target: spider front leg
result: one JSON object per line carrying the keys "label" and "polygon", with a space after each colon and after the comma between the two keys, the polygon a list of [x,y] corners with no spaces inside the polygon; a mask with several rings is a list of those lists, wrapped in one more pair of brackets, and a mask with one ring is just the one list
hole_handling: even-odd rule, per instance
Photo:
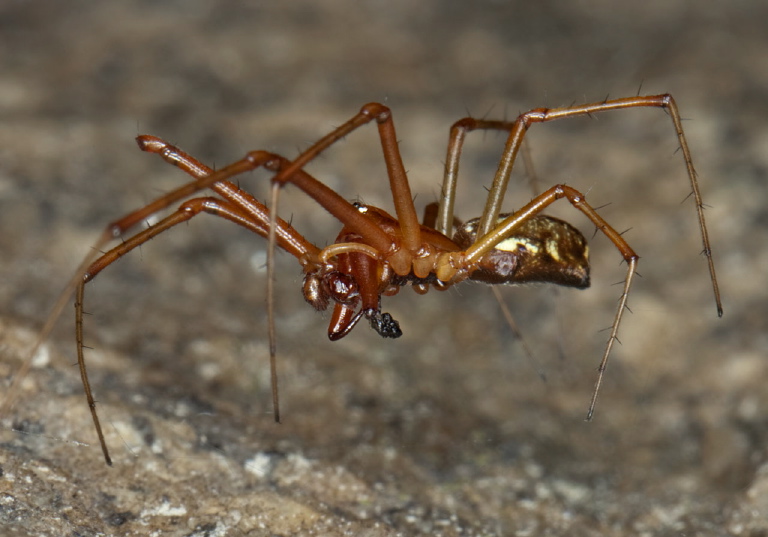
{"label": "spider front leg", "polygon": [[[157,154],[197,179],[164,195],[147,205],[111,223],[97,243],[99,248],[111,238],[119,236],[138,223],[175,202],[205,188],[211,188],[225,199],[207,197],[188,200],[179,209],[156,224],[142,231],[93,261],[94,254],[90,254],[83,262],[71,282],[64,291],[25,364],[31,361],[34,352],[47,335],[72,290],[76,288],[76,333],[78,360],[85,393],[106,462],[112,464],[98,417],[87,374],[83,352],[83,305],[85,284],[105,268],[130,251],[161,233],[203,212],[225,218],[265,238],[272,228],[275,243],[298,259],[303,265],[317,263],[319,250],[280,218],[271,219],[267,208],[252,196],[226,179],[261,166],[274,167],[281,157],[262,151],[251,152],[244,158],[216,172],[174,146],[156,137],[143,135],[136,138],[141,150]],[[275,353],[271,353],[270,359],[273,401],[275,420],[279,422],[279,405]]]}
{"label": "spider front leg", "polygon": [[[120,237],[130,229],[156,213],[201,190],[209,187],[237,193],[237,187],[225,181],[229,177],[255,168],[269,162],[269,154],[264,152],[259,155],[252,155],[249,160],[240,161],[219,171],[215,172],[186,153],[154,136],[143,135],[136,138],[141,150],[160,154],[167,161],[180,168],[198,180],[183,185],[161,196],[150,203],[108,224],[82,261],[56,300],[37,338],[24,359],[0,407],[0,417],[7,415],[15,402],[21,387],[21,383],[28,373],[34,357],[41,346],[47,339],[83,277],[87,269],[108,243]],[[295,232],[295,240],[298,245],[304,239]]]}
{"label": "spider front leg", "polygon": [[[211,197],[191,199],[182,204],[179,209],[152,226],[136,234],[101,256],[86,269],[77,287],[75,303],[76,319],[76,337],[78,362],[85,394],[105,460],[108,465],[112,464],[98,416],[87,373],[84,355],[83,319],[84,295],[85,285],[94,279],[100,272],[135,248],[177,225],[187,221],[201,213],[207,213],[224,218],[262,236],[266,236],[266,213],[261,214],[261,219],[254,219],[239,207],[225,200]],[[284,231],[287,225],[282,219],[279,223],[281,231],[278,235],[278,245],[299,259],[306,259],[311,251],[295,243],[291,234]],[[275,406],[276,418],[279,422],[279,407],[276,402],[277,386],[273,382],[273,402]]]}
{"label": "spider front leg", "polygon": [[[349,231],[358,235],[360,242],[377,253],[371,256],[348,254],[360,260],[350,263],[357,268],[351,271],[359,283],[371,280],[366,266],[374,259],[378,265],[390,267],[398,275],[405,276],[411,272],[416,254],[422,247],[422,233],[400,152],[390,109],[380,103],[368,103],[352,118],[316,142],[292,161],[281,159],[273,169],[278,173],[272,178],[272,184],[269,210],[272,221],[268,227],[267,283],[267,297],[270,341],[276,339],[273,314],[274,292],[271,284],[275,274],[274,255],[274,222],[277,218],[280,190],[287,183],[294,184],[340,221]],[[304,171],[303,167],[332,145],[360,127],[372,121],[376,122],[402,239],[396,240],[354,206],[328,187]],[[371,291],[362,294],[362,309],[358,312],[348,304],[337,302],[329,331],[330,339],[340,339],[352,329],[363,314],[370,320],[373,328],[384,337],[398,337],[401,333],[398,323],[389,315],[380,311],[380,293],[374,286],[363,283]]]}
{"label": "spider front leg", "polygon": [[[412,270],[414,258],[423,245],[421,228],[413,201],[413,197],[399,150],[396,132],[390,109],[379,103],[368,103],[352,118],[316,142],[292,161],[281,163],[277,173],[272,179],[273,188],[269,206],[271,214],[276,219],[280,188],[289,182],[301,189],[346,226],[361,236],[363,241],[383,254],[387,262],[398,275],[406,275]],[[376,123],[392,194],[401,239],[393,241],[392,237],[362,214],[351,204],[325,185],[303,171],[303,167],[332,145],[360,127],[372,121]],[[273,265],[270,261],[272,249],[271,245],[268,257],[268,273]]]}

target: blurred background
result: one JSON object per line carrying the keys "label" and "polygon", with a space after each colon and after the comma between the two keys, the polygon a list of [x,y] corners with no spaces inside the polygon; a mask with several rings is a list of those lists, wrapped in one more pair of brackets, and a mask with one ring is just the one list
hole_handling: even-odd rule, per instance
{"label": "blurred background", "polygon": [[[315,312],[301,299],[301,268],[290,255],[279,255],[276,310],[283,424],[272,422],[266,342],[264,240],[204,215],[156,239],[111,267],[87,287],[86,359],[116,467],[104,466],[79,383],[70,306],[36,361],[13,412],[2,420],[0,522],[13,534],[146,534],[148,529],[182,535],[396,534],[417,535],[759,535],[768,529],[766,342],[768,212],[765,208],[768,154],[765,4],[758,1],[646,3],[479,1],[237,2],[232,0],[91,2],[38,0],[0,4],[0,323],[0,378],[4,393],[66,281],[106,224],[188,180],[182,172],[137,149],[133,138],[144,133],[161,136],[212,166],[222,166],[260,148],[292,157],[373,100],[391,106],[417,209],[438,198],[449,127],[464,116],[512,119],[524,110],[669,91],[678,101],[700,182],[726,312],[718,320],[685,170],[670,119],[659,109],[632,110],[532,126],[528,138],[540,190],[560,182],[579,188],[641,255],[640,268],[593,422],[583,421],[624,274],[619,254],[582,215],[564,203],[547,212],[566,218],[591,238],[592,289],[582,291],[536,286],[501,290],[537,362],[526,357],[489,289],[473,283],[419,297],[407,289],[383,304],[403,326],[403,338],[386,341],[363,325],[339,343],[327,342],[327,317]],[[393,209],[376,129],[367,125],[334,146],[308,168],[345,198]],[[463,160],[456,216],[465,220],[480,215],[505,139],[493,133],[470,135]],[[315,203],[288,187],[281,199],[281,215],[320,246],[332,242],[341,227]],[[517,166],[504,207],[510,211],[532,198],[524,168]],[[259,171],[239,178],[240,185],[264,199],[269,175]]]}

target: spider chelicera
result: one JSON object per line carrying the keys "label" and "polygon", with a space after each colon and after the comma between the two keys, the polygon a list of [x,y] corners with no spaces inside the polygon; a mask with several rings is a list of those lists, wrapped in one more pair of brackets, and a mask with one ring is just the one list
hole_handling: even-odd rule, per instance
{"label": "spider chelicera", "polygon": [[[579,288],[589,287],[588,245],[582,234],[568,223],[541,213],[558,199],[565,199],[585,215],[615,245],[627,266],[623,289],[599,368],[587,418],[592,417],[606,365],[618,332],[639,258],[623,237],[588,204],[583,194],[569,186],[558,183],[509,215],[500,213],[511,172],[526,132],[532,124],[605,111],[649,107],[665,109],[672,120],[689,177],[718,312],[723,314],[703,211],[704,207],[678,109],[671,94],[632,97],[554,109],[538,108],[522,114],[513,121],[497,121],[467,117],[451,127],[440,203],[427,205],[423,221],[419,221],[399,149],[391,112],[384,104],[368,103],[355,115],[292,160],[264,151],[251,151],[243,159],[215,171],[174,146],[154,136],[141,135],[136,140],[143,151],[155,153],[195,179],[147,205],[109,224],[57,303],[33,351],[45,339],[72,292],[76,290],[76,334],[78,359],[85,393],[106,462],[111,463],[87,375],[83,351],[83,302],[85,285],[116,260],[157,235],[203,212],[221,217],[268,239],[267,296],[274,417],[279,420],[274,319],[273,312],[274,250],[276,246],[295,256],[304,271],[303,294],[307,302],[319,311],[333,306],[328,333],[330,340],[342,339],[364,318],[385,339],[401,336],[400,324],[381,308],[382,296],[392,296],[408,285],[421,295],[431,287],[442,290],[468,279],[497,285],[545,282]],[[369,122],[376,122],[394,202],[395,216],[373,206],[350,202],[306,172],[304,167],[332,144]],[[481,217],[460,223],[453,215],[461,151],[467,134],[475,130],[508,131],[508,138]],[[321,249],[276,215],[280,189],[288,184],[297,186],[343,224],[334,243]],[[274,172],[269,207],[230,181],[235,176],[261,167]],[[128,238],[101,256],[102,247],[159,211],[206,188],[218,195],[188,199],[168,216]],[[6,400],[5,409],[11,404],[16,381]],[[30,363],[28,359],[16,379],[22,378]]]}

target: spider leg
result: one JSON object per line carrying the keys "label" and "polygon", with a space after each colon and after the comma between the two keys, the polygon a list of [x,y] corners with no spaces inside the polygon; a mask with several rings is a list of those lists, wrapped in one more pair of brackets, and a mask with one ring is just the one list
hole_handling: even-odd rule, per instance
{"label": "spider leg", "polygon": [[695,203],[703,246],[703,251],[707,260],[718,316],[722,316],[723,310],[704,214],[704,207],[692,158],[682,126],[682,121],[676,102],[670,94],[631,97],[569,107],[549,109],[543,108],[535,109],[520,115],[510,133],[490,191],[480,225],[480,234],[487,233],[494,225],[500,212],[501,206],[514,162],[526,132],[533,123],[540,123],[565,118],[592,114],[598,112],[643,107],[652,107],[665,109],[671,118],[685,163]]}
{"label": "spider leg", "polygon": [[[259,212],[258,218],[254,218],[251,214],[246,213],[239,207],[226,200],[222,200],[214,197],[201,197],[187,200],[174,212],[163,219],[122,242],[90,264],[81,278],[87,283],[93,279],[104,269],[135,248],[141,245],[174,226],[186,221],[203,212],[224,218],[241,226],[263,237],[267,236],[269,219],[264,206],[260,204],[263,212]],[[296,241],[297,233],[281,218],[278,222],[277,245],[301,261],[310,257],[315,257],[321,251],[306,240]]]}
{"label": "spider leg", "polygon": [[[364,241],[386,255],[387,259],[397,274],[404,275],[410,272],[412,259],[422,245],[421,230],[406,173],[399,150],[392,114],[389,108],[377,103],[368,103],[355,116],[319,140],[291,162],[282,162],[277,173],[272,180],[274,184],[294,183],[344,224],[363,237]],[[358,212],[355,207],[326,186],[302,171],[303,167],[330,146],[361,126],[376,120],[397,218],[402,234],[402,244],[396,249],[390,237],[367,219],[353,214]],[[274,195],[270,210],[271,214],[277,214],[276,204],[278,195]]]}
{"label": "spider leg", "polygon": [[82,261],[58,297],[35,341],[25,356],[0,406],[0,419],[4,417],[9,413],[16,401],[23,381],[29,373],[33,360],[41,346],[46,341],[67,304],[75,291],[84,272],[97,256],[102,247],[112,239],[111,231],[107,228],[102,234]]}
{"label": "spider leg", "polygon": [[[526,221],[555,200],[564,197],[591,219],[600,230],[604,232],[619,250],[629,266],[623,292],[601,363],[587,418],[591,419],[605,368],[620,325],[638,258],[623,238],[598,215],[584,200],[583,196],[572,188],[559,185],[534,198],[530,203],[497,225],[501,207],[513,166],[528,129],[532,124],[606,111],[642,107],[664,108],[671,118],[685,163],[696,207],[704,253],[707,260],[718,316],[722,316],[723,310],[704,214],[704,208],[696,174],[676,103],[670,94],[650,96],[640,96],[554,109],[539,108],[522,114],[513,122],[495,121],[466,118],[458,121],[451,127],[440,205],[436,225],[437,230],[447,234],[451,232],[460,156],[467,133],[476,130],[508,130],[509,134],[486,204],[479,226],[478,235],[482,237],[465,253],[466,257],[452,268],[444,260],[436,273],[441,280],[451,276],[466,277],[456,273],[456,267],[468,267],[511,233],[521,223]],[[453,258],[450,253],[445,260]]]}
{"label": "spider leg", "polygon": [[479,119],[468,117],[455,122],[452,126],[449,133],[449,140],[444,170],[444,179],[441,191],[441,196],[435,225],[435,229],[447,236],[452,236],[454,223],[454,210],[460,159],[465,140],[468,133],[477,130],[501,130],[509,132],[515,127],[515,122]]}
{"label": "spider leg", "polygon": [[[78,362],[85,393],[106,463],[111,465],[111,461],[96,410],[95,404],[87,374],[84,356],[83,329],[83,306],[85,285],[96,277],[100,272],[132,250],[173,227],[202,213],[207,213],[224,218],[262,236],[267,236],[266,224],[268,220],[266,214],[262,214],[259,220],[253,219],[239,207],[226,200],[210,197],[191,199],[182,204],[177,210],[157,223],[129,238],[100,257],[86,269],[77,288],[75,305],[76,315],[76,334]],[[291,236],[280,234],[278,238],[278,245],[300,259],[308,255],[308,251],[291,240]],[[277,388],[276,383],[273,387],[273,401],[277,406]],[[275,411],[279,417],[279,407],[275,406]]]}
{"label": "spider leg", "polygon": [[[429,204],[425,210],[425,224],[432,226],[439,232],[449,237],[453,236],[453,228],[461,225],[460,221],[454,216],[454,209],[461,153],[468,133],[477,130],[491,130],[512,131],[516,122],[480,119],[467,117],[453,123],[449,132],[449,140],[444,169],[444,177],[439,204]],[[545,375],[537,360],[519,329],[498,288],[492,287],[493,293],[512,332],[520,342],[524,352],[542,380],[546,380]],[[523,155],[525,168],[534,195],[538,195],[536,184],[537,180],[528,145],[523,142]]]}
{"label": "spider leg", "polygon": [[599,112],[642,107],[662,108],[667,111],[673,124],[685,163],[697,212],[704,253],[706,257],[718,315],[722,317],[723,309],[704,214],[704,207],[696,173],[682,125],[682,120],[674,98],[668,94],[648,96],[639,96],[553,109],[541,108],[522,113],[514,122],[480,120],[472,118],[465,118],[455,123],[451,129],[442,194],[440,215],[438,219],[437,229],[444,233],[450,232],[460,155],[466,134],[474,130],[508,130],[509,135],[489,193],[479,228],[480,236],[490,232],[497,222],[512,169],[528,128],[535,123],[542,123],[570,117],[589,115]]}
{"label": "spider leg", "polygon": [[[146,135],[137,137],[137,142],[142,150],[159,154],[164,160],[175,165],[196,179],[169,192],[141,208],[109,224],[94,245],[92,251],[86,256],[57,300],[30,352],[25,358],[7,394],[0,411],[0,416],[9,411],[15,401],[22,381],[30,369],[32,360],[40,346],[47,338],[73,292],[77,291],[76,307],[79,311],[77,324],[78,336],[78,355],[86,394],[106,461],[111,463],[96,412],[82,356],[82,305],[85,281],[94,277],[100,271],[129,250],[168,228],[190,218],[201,211],[205,211],[220,215],[248,228],[265,237],[270,227],[275,231],[279,245],[297,257],[301,263],[316,259],[319,249],[307,241],[283,220],[270,221],[266,207],[251,196],[226,180],[231,177],[262,166],[268,167],[275,156],[263,151],[252,152],[245,158],[216,172],[181,150],[156,137]],[[153,214],[205,188],[210,188],[224,197],[229,203],[211,198],[204,202],[191,200],[176,212],[152,227],[138,234],[98,259],[98,254],[109,241],[121,235]],[[273,386],[273,401],[276,419],[279,420],[279,415],[274,354],[271,359]]]}
{"label": "spider leg", "polygon": [[[382,105],[373,103],[363,107],[356,116],[324,137],[293,161],[277,155],[260,151],[249,152],[244,158],[217,172],[213,172],[187,154],[158,138],[143,135],[137,141],[143,150],[160,154],[168,162],[178,166],[197,179],[194,188],[210,188],[246,212],[251,212],[257,202],[249,195],[227,181],[228,177],[262,166],[277,173],[272,182],[270,209],[265,209],[269,220],[265,227],[268,239],[267,280],[268,328],[273,381],[276,390],[275,358],[276,354],[276,339],[274,321],[274,266],[273,255],[278,233],[285,230],[294,231],[289,226],[283,230],[277,215],[280,186],[289,182],[296,185],[350,229],[360,234],[364,242],[377,251],[387,253],[391,264],[405,274],[409,273],[416,246],[421,246],[421,234],[403,164],[400,156],[390,110]],[[391,187],[403,234],[403,249],[395,249],[390,236],[354,206],[301,168],[331,145],[357,128],[373,120],[377,122]],[[363,304],[365,313],[379,333],[394,333],[395,322],[383,317],[378,308],[368,305],[371,293],[367,293]],[[416,223],[409,232],[407,223],[412,220]],[[279,422],[279,414],[275,402],[275,417]]]}
{"label": "spider leg", "polygon": [[[319,140],[295,159],[274,177],[272,181],[278,183],[293,182],[302,188],[295,179],[294,173],[303,167],[331,145],[361,126],[375,120],[377,124],[385,162],[389,178],[398,220],[403,230],[404,243],[407,248],[416,249],[421,245],[419,224],[404,166],[400,154],[391,112],[389,108],[378,103],[368,103],[352,118]],[[317,200],[322,206],[323,200]]]}
{"label": "spider leg", "polygon": [[[416,219],[415,236],[402,225],[404,247],[398,252],[393,246],[391,237],[369,218],[335,192],[301,168],[333,143],[360,126],[375,119],[377,122],[396,209],[406,222],[415,214],[409,187],[397,146],[394,128],[388,108],[377,104],[368,104],[355,117],[323,138],[293,161],[280,156],[262,151],[252,151],[242,159],[217,172],[213,172],[191,156],[158,138],[147,136],[138,137],[137,141],[143,150],[157,153],[166,161],[180,167],[198,180],[193,184],[196,189],[209,187],[261,223],[268,239],[267,287],[268,328],[270,344],[270,359],[275,398],[275,419],[279,421],[276,379],[276,338],[274,322],[274,268],[273,253],[275,243],[285,249],[285,240],[280,241],[278,235],[295,231],[277,217],[277,210],[280,187],[286,183],[293,183],[328,211],[347,227],[361,236],[364,244],[379,258],[379,251],[390,255],[389,261],[393,266],[399,264],[401,271],[408,274],[415,249],[409,245],[409,241],[421,245],[420,228]],[[278,172],[272,181],[270,209],[262,206],[248,194],[226,180],[230,177],[259,166]],[[395,337],[400,334],[396,322],[379,310],[377,280],[371,277],[357,283],[366,290],[362,294],[362,310],[377,331],[386,337]],[[338,334],[345,335],[359,319],[345,310],[334,317],[344,321]],[[312,261],[322,263],[316,248],[312,246]],[[358,255],[360,265],[370,261],[367,257]],[[266,213],[267,221],[261,219]],[[338,335],[332,331],[328,335]]]}
{"label": "spider leg", "polygon": [[566,185],[555,185],[535,198],[523,207],[505,219],[464,252],[463,262],[465,266],[470,266],[502,241],[514,233],[516,229],[559,199],[565,198],[577,209],[587,216],[595,225],[616,247],[627,264],[627,272],[622,293],[609,336],[598,370],[598,375],[587,415],[587,421],[592,418],[599,390],[610,353],[617,338],[618,331],[626,305],[639,257],[620,234],[601,217],[586,201],[584,195],[575,189]]}
{"label": "spider leg", "polygon": [[[212,170],[187,153],[157,137],[146,135],[137,137],[138,146],[144,151],[159,154],[164,160],[180,168],[197,180],[181,187],[165,195],[139,210],[115,222],[111,226],[122,231],[161,209],[169,206],[176,201],[205,188],[210,188],[231,203],[232,208],[239,207],[241,212],[248,213],[254,223],[259,223],[261,230],[260,235],[267,237],[270,224],[267,207],[227,179],[262,166],[268,169],[274,169],[276,161],[284,162],[285,158],[263,151],[252,151],[244,158],[218,171]],[[320,250],[307,241],[284,220],[278,219],[275,226],[284,241],[279,245],[298,258],[303,254],[309,254],[315,259]]]}
{"label": "spider leg", "polygon": [[[453,227],[461,225],[454,215],[454,210],[460,159],[464,143],[468,133],[477,130],[492,130],[511,131],[516,123],[506,121],[479,119],[468,117],[455,122],[450,129],[447,153],[444,169],[444,179],[442,187],[440,200],[435,218],[431,213],[432,209],[429,205],[425,211],[425,222],[434,223],[435,230],[449,237],[453,236]],[[514,335],[520,342],[524,352],[542,380],[546,380],[545,374],[518,327],[498,288],[492,287],[493,294],[499,305],[509,327]],[[529,151],[526,144],[524,148],[525,166],[530,176],[530,182],[535,194],[535,177]]]}
{"label": "spider leg", "polygon": [[[253,221],[257,221],[266,211],[266,207],[226,179],[243,172],[252,170],[260,166],[267,166],[274,156],[265,152],[253,152],[246,158],[216,172],[206,166],[190,155],[157,137],[143,135],[136,138],[137,142],[143,151],[159,154],[164,160],[175,165],[196,179],[165,194],[146,205],[108,224],[96,241],[56,300],[35,342],[25,357],[0,407],[0,418],[10,411],[17,397],[23,380],[29,372],[34,357],[42,344],[48,337],[87,269],[107,244],[150,216],[199,191],[209,187],[242,208],[251,215]],[[320,250],[308,242],[286,222],[280,220],[275,224],[277,229],[285,232],[286,238],[285,246],[295,242],[294,250],[305,248],[311,259]]]}
{"label": "spider leg", "polygon": [[[400,154],[391,111],[386,106],[376,103],[370,103],[363,106],[358,114],[320,139],[292,161],[281,159],[273,168],[277,173],[273,178],[269,205],[270,223],[268,227],[267,288],[268,324],[271,358],[275,355],[274,290],[273,285],[275,270],[274,257],[280,188],[286,183],[292,183],[303,191],[350,229],[360,235],[364,242],[385,255],[387,261],[397,274],[405,275],[410,272],[413,258],[422,244],[421,231],[405,169]],[[402,234],[402,245],[393,244],[391,237],[348,202],[331,189],[304,171],[303,167],[330,146],[361,126],[373,120],[377,122],[378,129],[396,212]],[[359,320],[358,315],[351,315],[349,308],[337,307],[331,325],[331,334],[345,335]],[[399,327],[395,330],[397,323],[389,318],[385,319],[371,313],[369,307],[366,314],[372,321],[372,326],[381,334],[396,334]],[[332,328],[339,325],[333,321],[341,321],[341,329],[336,333]],[[375,313],[380,315],[380,308],[376,307]]]}
{"label": "spider leg", "polygon": [[[466,117],[454,123],[449,132],[449,140],[444,168],[444,177],[438,211],[434,228],[448,237],[452,236],[455,223],[454,209],[461,153],[467,134],[476,130],[497,130],[510,132],[515,126],[515,122],[481,119]],[[525,169],[534,195],[538,195],[537,180],[528,145],[523,142],[523,154]]]}

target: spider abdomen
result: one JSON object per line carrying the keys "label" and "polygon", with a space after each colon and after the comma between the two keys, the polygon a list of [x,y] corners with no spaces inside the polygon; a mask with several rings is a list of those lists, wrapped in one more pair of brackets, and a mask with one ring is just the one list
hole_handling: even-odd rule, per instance
{"label": "spider abdomen", "polygon": [[[514,234],[499,243],[481,258],[476,269],[470,275],[470,279],[491,284],[518,284],[536,282],[549,283],[578,288],[585,288],[590,285],[589,248],[585,238],[577,228],[562,220],[544,215],[539,215],[525,222],[516,229]],[[463,248],[467,248],[477,241],[479,218],[471,220],[460,226],[452,239]],[[499,223],[510,215],[502,213],[499,217]]]}

